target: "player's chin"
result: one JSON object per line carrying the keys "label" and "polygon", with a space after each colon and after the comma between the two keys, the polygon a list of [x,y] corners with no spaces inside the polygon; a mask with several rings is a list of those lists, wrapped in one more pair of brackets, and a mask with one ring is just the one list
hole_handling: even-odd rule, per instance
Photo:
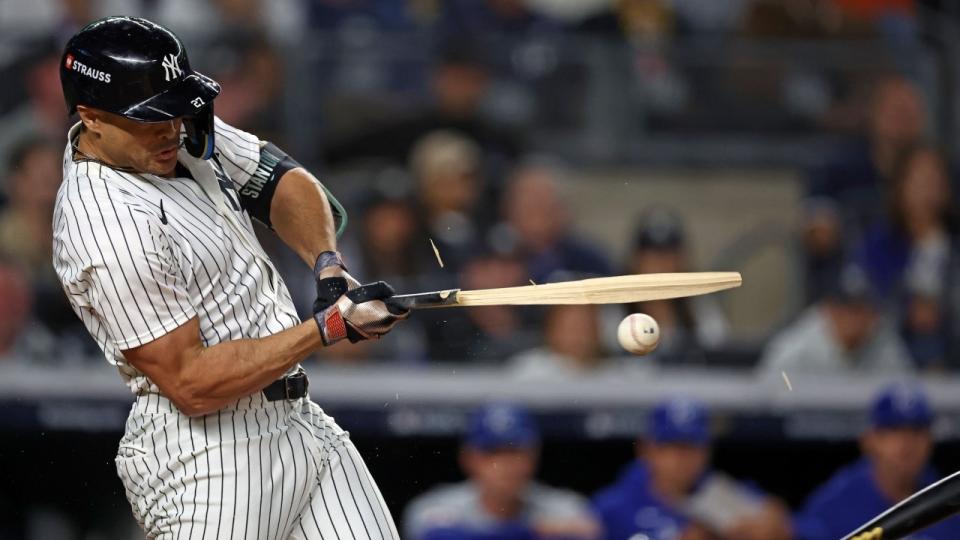
{"label": "player's chin", "polygon": [[148,164],[147,169],[150,174],[161,176],[168,176],[174,173],[177,162],[177,156],[175,152],[171,156],[157,155],[152,156]]}

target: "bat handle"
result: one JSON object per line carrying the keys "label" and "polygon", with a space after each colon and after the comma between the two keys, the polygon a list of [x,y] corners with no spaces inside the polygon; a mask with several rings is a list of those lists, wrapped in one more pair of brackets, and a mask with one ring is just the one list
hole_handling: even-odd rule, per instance
{"label": "bat handle", "polygon": [[396,308],[406,310],[454,306],[458,303],[457,294],[460,289],[451,289],[447,290],[403,295],[395,295],[385,300],[386,305]]}

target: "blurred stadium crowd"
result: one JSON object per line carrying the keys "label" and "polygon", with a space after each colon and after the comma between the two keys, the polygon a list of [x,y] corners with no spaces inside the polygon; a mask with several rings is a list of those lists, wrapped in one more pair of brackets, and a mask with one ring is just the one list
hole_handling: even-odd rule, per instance
{"label": "blurred stadium crowd", "polygon": [[[224,84],[216,112],[225,120],[289,149],[318,173],[346,203],[354,220],[341,246],[355,275],[388,280],[398,291],[499,287],[621,273],[700,270],[690,261],[688,217],[653,201],[637,201],[632,236],[600,240],[584,238],[575,214],[584,208],[568,194],[577,168],[602,163],[643,168],[616,139],[616,127],[593,128],[566,99],[595,85],[604,87],[585,107],[642,101],[650,140],[676,131],[693,140],[707,132],[731,137],[757,128],[762,139],[797,132],[837,138],[816,160],[792,165],[802,178],[802,215],[792,234],[802,270],[802,295],[792,322],[737,347],[736,365],[757,365],[763,372],[921,371],[949,369],[960,335],[960,317],[946,300],[960,293],[955,268],[956,215],[953,160],[937,146],[943,127],[934,122],[929,88],[897,65],[922,62],[924,6],[910,1],[747,1],[643,0],[572,2],[559,0],[343,1],[212,1],[189,6],[177,1],[117,0],[0,2],[0,28],[11,46],[1,68],[11,83],[0,94],[3,204],[0,216],[0,286],[6,305],[0,354],[24,362],[54,365],[96,359],[97,352],[67,305],[50,265],[50,214],[58,183],[65,119],[57,72],[61,43],[84,22],[111,11],[143,14],[173,27],[194,47],[194,63]],[[383,342],[325,350],[324,360],[343,364],[467,362],[503,367],[519,377],[556,377],[623,368],[606,329],[624,313],[579,306],[539,310],[492,307],[464,311],[420,314]],[[890,52],[891,62],[876,62],[861,71],[792,69],[773,63],[762,69],[705,72],[676,59],[670,42],[722,44],[769,37],[810,43],[838,41]],[[735,331],[718,302],[708,298],[627,306],[653,315],[660,323],[664,339],[651,362],[724,366]],[[306,312],[311,296],[308,271],[267,233],[262,238],[278,259],[289,287]],[[604,43],[605,69],[566,70],[560,58],[566,44]],[[580,151],[561,152],[549,132],[577,132]],[[319,94],[305,97],[296,91],[304,85]],[[416,57],[384,48],[417,49]],[[735,101],[753,110],[728,110]],[[728,103],[712,94],[735,93]],[[606,157],[590,146],[609,146]],[[619,89],[616,81],[639,80]]]}
{"label": "blurred stadium crowd", "polygon": [[[642,365],[732,367],[780,380],[781,374],[908,374],[956,370],[960,362],[960,213],[958,213],[956,148],[944,146],[953,134],[953,72],[940,65],[955,56],[944,37],[960,20],[950,3],[914,0],[0,0],[0,363],[50,369],[104,362],[68,305],[51,265],[52,212],[68,125],[57,73],[62,43],[87,21],[112,13],[138,14],[171,26],[191,47],[192,66],[218,79],[224,87],[215,111],[224,120],[287,149],[311,168],[347,206],[351,224],[340,245],[353,276],[385,280],[404,293],[460,287],[464,290],[540,283],[623,273],[736,270],[695,265],[689,252],[696,218],[651,200],[636,201],[632,234],[616,238],[588,238],[577,215],[586,209],[571,189],[583,169],[734,166],[743,170],[771,165],[795,174],[798,186],[798,219],[787,236],[801,279],[782,286],[797,289],[800,300],[766,335],[743,340],[721,301],[713,296],[602,309],[574,305],[546,309],[491,307],[418,313],[379,342],[339,345],[323,351],[319,362],[347,366],[409,365],[411,368],[472,364],[502,369],[505,375],[534,382],[625,372]],[[709,538],[702,525],[737,539],[834,538],[858,522],[849,513],[825,523],[839,496],[861,501],[856,518],[866,517],[936,476],[926,465],[931,450],[929,404],[918,394],[900,400],[902,388],[877,396],[863,437],[864,460],[844,471],[792,518],[782,501],[718,473],[708,475],[707,412],[701,403],[678,398],[656,408],[638,461],[592,502],[540,485],[538,532],[521,525],[495,538],[592,538],[600,522],[608,531],[644,511],[649,538]],[[467,475],[492,501],[477,501],[477,493],[461,485],[413,503],[404,519],[407,539],[442,540],[494,536],[458,536],[449,526],[465,515],[476,517],[474,505],[511,497],[526,486],[502,479],[504,469],[512,481],[529,479],[536,464],[537,430],[525,411],[495,404],[471,423],[459,461]],[[646,360],[625,358],[608,331],[628,312],[650,313],[660,324],[662,341]],[[312,275],[264,229],[263,239],[305,315],[313,298]],[[865,470],[881,472],[880,488],[863,487]],[[706,491],[701,501],[683,499],[697,481]],[[728,294],[764,295],[763,289]],[[960,538],[960,531],[930,538]]]}

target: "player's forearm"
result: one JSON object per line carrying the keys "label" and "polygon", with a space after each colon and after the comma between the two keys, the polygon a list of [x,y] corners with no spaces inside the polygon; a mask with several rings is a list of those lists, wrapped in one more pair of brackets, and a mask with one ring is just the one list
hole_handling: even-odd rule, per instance
{"label": "player's forearm", "polygon": [[336,235],[333,215],[326,195],[317,179],[305,169],[299,167],[288,171],[281,177],[271,203],[270,214],[272,225],[278,236],[289,246],[312,268],[320,252],[336,250]]}
{"label": "player's forearm", "polygon": [[323,345],[316,323],[310,320],[295,327],[264,338],[229,341],[194,351],[181,365],[177,390],[171,392],[177,396],[173,400],[184,413],[190,416],[206,414],[215,411],[240,398],[259,391],[282,376],[288,369]]}

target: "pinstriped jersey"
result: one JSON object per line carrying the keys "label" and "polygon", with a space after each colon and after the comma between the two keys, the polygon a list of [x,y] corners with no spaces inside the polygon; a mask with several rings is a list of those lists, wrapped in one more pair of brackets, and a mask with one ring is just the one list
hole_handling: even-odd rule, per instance
{"label": "pinstriped jersey", "polygon": [[57,196],[54,214],[53,264],[74,310],[134,394],[160,391],[155,385],[125,360],[121,352],[153,341],[195,317],[199,320],[201,342],[207,346],[230,340],[265,337],[300,323],[285,283],[255,237],[251,219],[240,207],[237,193],[258,169],[261,142],[258,138],[215,119],[216,157],[207,161],[195,158],[181,148],[177,156],[180,164],[176,177],[168,178],[112,168],[95,161],[73,160],[73,142],[79,133],[79,123],[70,130],[64,158],[63,181]]}

